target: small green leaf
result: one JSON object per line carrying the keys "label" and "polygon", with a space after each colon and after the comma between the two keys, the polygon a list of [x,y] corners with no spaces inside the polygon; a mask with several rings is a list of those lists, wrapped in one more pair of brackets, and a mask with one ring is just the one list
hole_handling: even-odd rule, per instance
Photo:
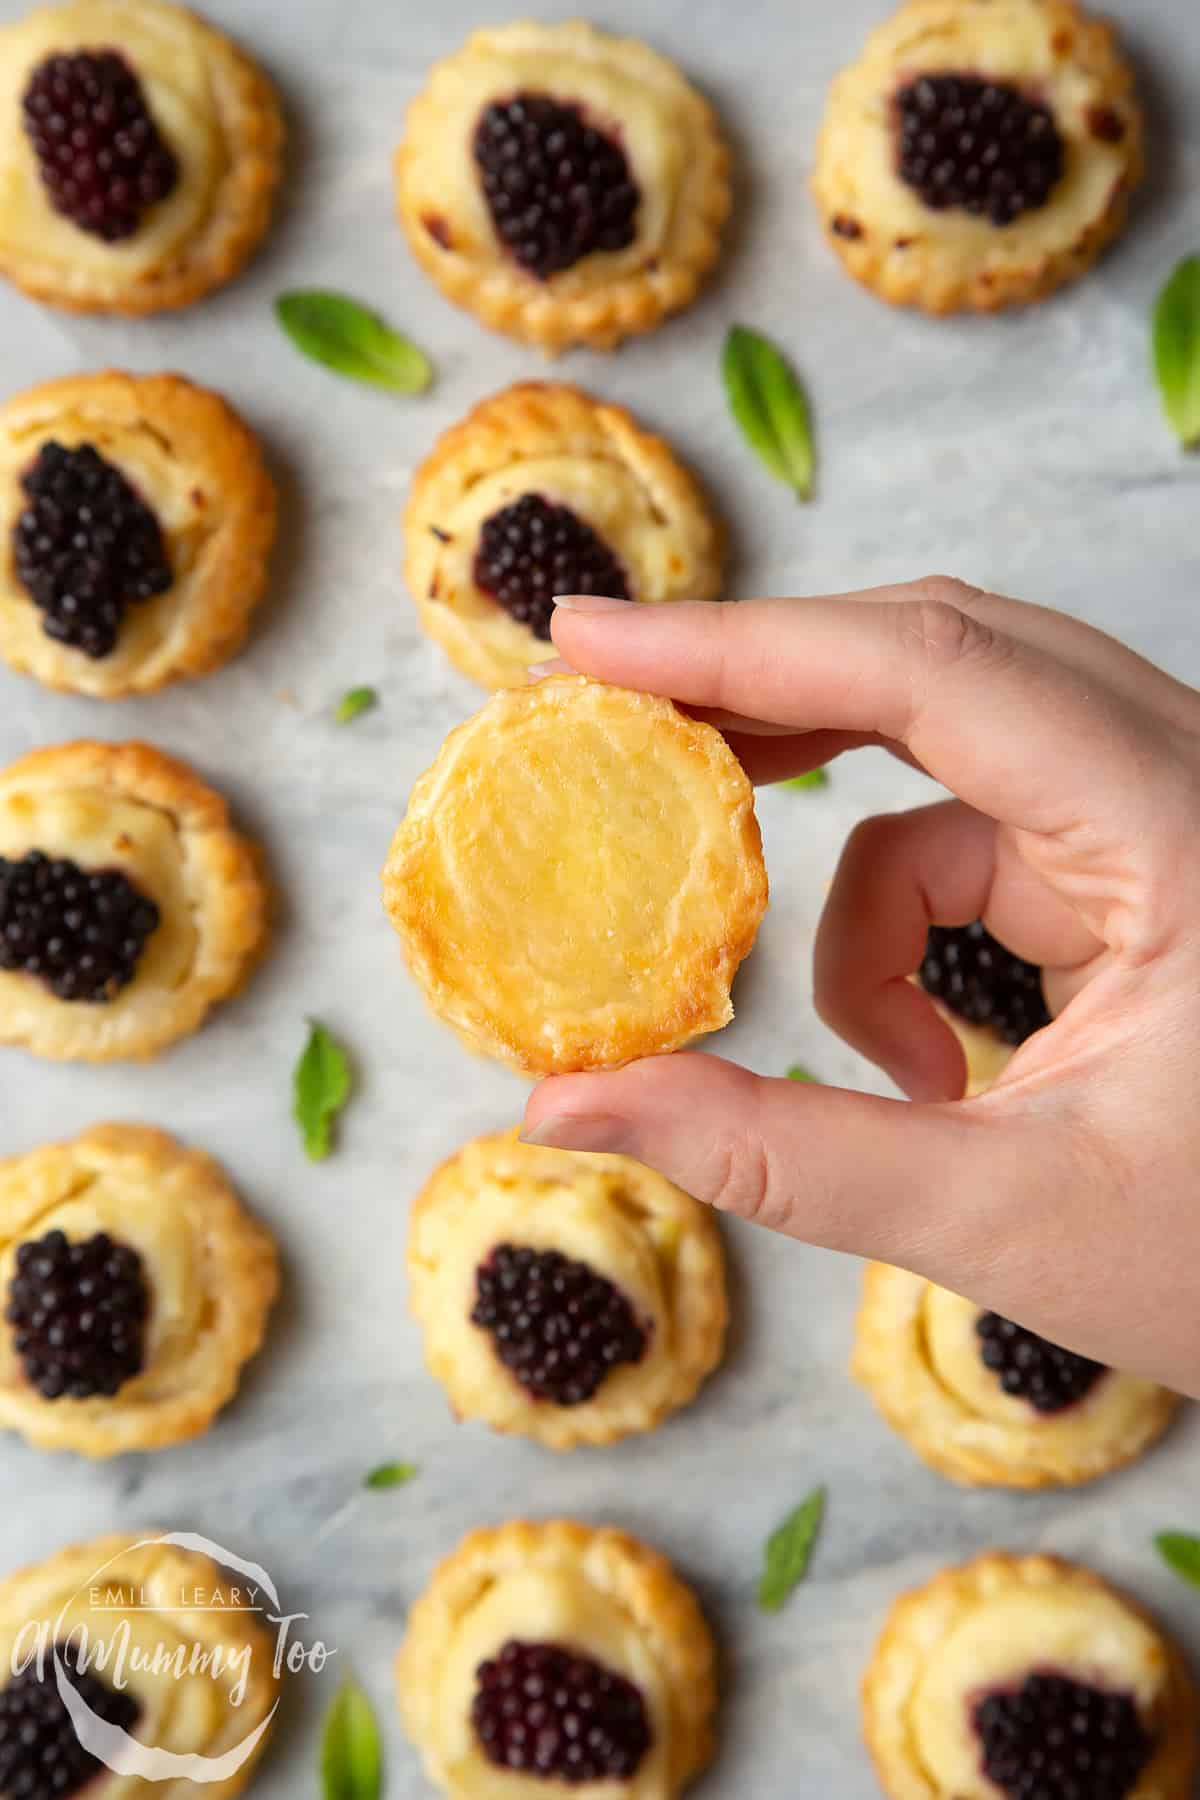
{"label": "small green leaf", "polygon": [[782,354],[771,342],[748,328],[734,325],[728,333],[722,353],[722,374],[731,411],[743,434],[770,473],[794,489],[800,499],[811,498],[815,459],[808,405],[803,390]]}
{"label": "small green leaf", "polygon": [[778,1612],[807,1571],[813,1546],[825,1509],[825,1488],[819,1486],[790,1514],[770,1537],[765,1548],[764,1569],[758,1588],[758,1604],[763,1611]]}
{"label": "small green leaf", "polygon": [[1200,1588],[1200,1537],[1185,1533],[1165,1532],[1156,1536],[1154,1542],[1163,1559],[1173,1571],[1194,1585]]}
{"label": "small green leaf", "polygon": [[778,785],[787,789],[813,789],[828,785],[830,779],[827,768],[823,766],[818,766],[799,776],[782,781]]}
{"label": "small green leaf", "polygon": [[378,1729],[371,1703],[362,1688],[349,1679],[340,1688],[328,1712],[323,1734],[321,1764],[324,1800],[378,1800],[382,1792],[382,1755]]}
{"label": "small green leaf", "polygon": [[294,1116],[301,1129],[306,1153],[314,1161],[326,1158],[331,1150],[332,1121],[348,1100],[351,1088],[351,1068],[346,1051],[320,1023],[310,1020],[309,1038],[294,1072]]}
{"label": "small green leaf", "polygon": [[348,296],[326,290],[312,289],[288,292],[276,298],[275,311],[278,322],[297,347],[310,358],[342,374],[394,392],[415,395],[428,387],[432,379],[432,366],[422,350],[395,331],[376,314]]}
{"label": "small green leaf", "polygon": [[1182,260],[1157,296],[1153,317],[1153,362],[1165,412],[1184,449],[1200,445],[1200,255],[1192,255]]}
{"label": "small green leaf", "polygon": [[819,1079],[802,1065],[794,1064],[786,1072],[786,1078],[793,1081],[808,1083],[820,1084]]}
{"label": "small green leaf", "polygon": [[349,689],[342,697],[334,711],[335,721],[340,724],[351,722],[362,713],[378,705],[378,692],[368,685]]}
{"label": "small green leaf", "polygon": [[396,1461],[382,1464],[373,1469],[365,1478],[364,1484],[368,1489],[377,1490],[387,1489],[407,1484],[419,1473],[417,1464]]}

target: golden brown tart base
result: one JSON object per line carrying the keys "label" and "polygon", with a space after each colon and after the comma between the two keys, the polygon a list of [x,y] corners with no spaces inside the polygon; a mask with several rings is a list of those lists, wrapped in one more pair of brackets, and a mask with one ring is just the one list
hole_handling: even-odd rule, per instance
{"label": "golden brown tart base", "polygon": [[73,1243],[103,1233],[138,1252],[150,1295],[144,1367],[112,1397],[46,1399],[29,1384],[9,1332],[0,1324],[0,1427],[15,1430],[40,1449],[70,1449],[95,1458],[156,1449],[203,1433],[236,1390],[243,1365],[258,1350],[278,1287],[278,1258],[271,1236],[245,1212],[216,1161],[147,1126],[111,1124],[93,1127],[78,1138],[0,1161],[0,1297],[8,1293],[19,1245],[59,1230]]}
{"label": "golden brown tart base", "polygon": [[[1109,27],[1091,18],[1070,0],[910,0],[870,34],[860,60],[842,72],[833,83],[818,145],[813,190],[829,243],[852,275],[887,301],[941,313],[967,309],[986,311],[1037,300],[1088,269],[1124,224],[1130,193],[1142,171],[1141,120],[1130,70]],[[1066,168],[1044,204],[1001,228],[960,208],[930,209],[897,172],[893,96],[918,76],[954,73],[996,80],[1034,94],[1053,114],[1066,151]]]}
{"label": "golden brown tart base", "polygon": [[159,906],[160,925],[147,939],[132,981],[106,1003],[59,1000],[37,976],[0,970],[0,1043],[18,1045],[46,1058],[99,1061],[152,1055],[198,1026],[212,1005],[240,989],[266,942],[268,897],[256,848],[231,828],[226,803],[186,765],[143,743],[111,744],[83,741],[32,752],[0,772],[0,855],[17,861],[33,850],[74,861],[86,869],[119,869]]}
{"label": "golden brown tart base", "polygon": [[[65,0],[64,4],[43,6],[0,31],[0,272],[34,298],[69,310],[137,315],[187,305],[237,275],[266,231],[281,164],[283,120],[274,88],[241,49],[195,14],[166,0]],[[119,49],[138,75],[152,117],[177,160],[180,174],[172,193],[146,213],[133,236],[112,244],[86,233],[51,208],[21,118],[21,99],[32,70],[50,54],[103,48]]]}
{"label": "golden brown tart base", "polygon": [[407,1636],[396,1663],[401,1716],[434,1788],[454,1800],[533,1800],[564,1785],[499,1769],[481,1754],[469,1721],[476,1669],[511,1639],[549,1641],[591,1656],[639,1687],[650,1719],[653,1742],[633,1777],[570,1789],[615,1800],[674,1800],[712,1756],[712,1716],[716,1700],[713,1640],[695,1599],[661,1555],[623,1533],[567,1521],[515,1522],[471,1532],[444,1562],[410,1612]]}
{"label": "golden brown tart base", "polygon": [[[556,1450],[612,1442],[630,1433],[647,1431],[693,1399],[702,1381],[721,1358],[728,1313],[719,1229],[707,1209],[656,1172],[621,1155],[585,1155],[522,1144],[513,1130],[472,1140],[439,1167],[416,1200],[410,1216],[408,1255],[411,1306],[424,1331],[427,1363],[460,1418],[479,1418],[497,1430],[527,1435]],[[642,1360],[613,1368],[591,1400],[567,1407],[532,1398],[495,1355],[490,1333],[471,1322],[477,1269],[500,1243],[556,1252],[587,1265],[622,1292],[647,1336]]]}
{"label": "golden brown tart base", "polygon": [[[553,352],[578,343],[608,350],[630,335],[650,330],[692,300],[718,255],[720,233],[730,208],[729,156],[712,109],[670,62],[636,39],[612,37],[579,20],[551,24],[529,19],[475,33],[458,52],[436,65],[424,90],[412,104],[394,168],[398,213],[414,255],[447,298],[471,311],[483,324]],[[541,281],[510,257],[492,223],[473,158],[474,127],[487,105],[529,91],[584,108],[587,117],[619,138],[640,193],[633,241],[621,251],[597,251]]]}
{"label": "golden brown tart base", "polygon": [[[153,691],[177,679],[204,675],[222,665],[241,647],[265,585],[276,516],[275,490],[254,435],[222,397],[175,375],[139,376],[110,371],[55,380],[15,396],[0,409],[0,652],[13,668],[53,687],[108,699]],[[49,440],[69,450],[89,443],[128,481],[159,522],[174,580],[166,592],[128,607],[113,652],[98,659],[45,635],[42,615],[18,578],[13,557],[13,529],[27,502],[20,479]]]}
{"label": "golden brown tart base", "polygon": [[862,1685],[864,1733],[884,1792],[894,1800],[994,1800],[998,1789],[985,1777],[970,1714],[972,1700],[983,1692],[1019,1686],[1031,1671],[1048,1669],[1131,1696],[1157,1748],[1127,1800],[1189,1800],[1196,1755],[1197,1697],[1179,1652],[1140,1607],[1083,1568],[1045,1555],[1016,1556],[995,1550],[960,1568],[949,1569],[894,1604]]}
{"label": "golden brown tart base", "polygon": [[932,1468],[960,1483],[1028,1488],[1086,1483],[1135,1460],[1164,1432],[1178,1404],[1177,1395],[1142,1379],[1110,1371],[1079,1401],[1057,1413],[1043,1414],[1018,1397],[1005,1393],[996,1374],[983,1363],[975,1327],[981,1308],[916,1275],[878,1263],[867,1266],[852,1368],[888,1421]]}
{"label": "golden brown tart base", "polygon": [[533,1076],[613,1066],[672,1049],[729,1021],[731,979],[753,943],[768,895],[751,784],[719,732],[660,698],[566,675],[499,692],[447,738],[435,762],[415,785],[382,875],[385,905],[429,1006],[471,1047]]}
{"label": "golden brown tart base", "polygon": [[563,384],[527,382],[491,396],[442,436],[416,474],[405,515],[406,577],[422,624],[461,671],[490,689],[525,681],[530,664],[553,655],[553,645],[516,619],[474,582],[474,563],[482,525],[492,515],[530,493],[571,510],[605,541],[626,573],[631,597],[647,603],[716,598],[721,581],[721,535],[699,486],[662,439],[643,431],[628,412]]}
{"label": "golden brown tart base", "polygon": [[236,1752],[255,1732],[262,1733],[234,1773],[200,1783],[177,1776],[156,1780],[105,1771],[86,1787],[101,1800],[183,1800],[202,1792],[208,1800],[230,1800],[247,1785],[270,1736],[280,1686],[273,1673],[275,1639],[256,1614],[233,1602],[230,1577],[208,1556],[184,1544],[120,1532],[75,1545],[0,1581],[0,1681],[6,1680],[15,1654],[19,1667],[44,1637],[51,1682],[54,1677],[48,1654],[55,1641],[86,1642],[110,1657],[102,1677],[113,1687],[120,1669],[121,1691],[137,1703],[140,1715],[131,1733],[139,1742],[181,1757],[219,1758]]}

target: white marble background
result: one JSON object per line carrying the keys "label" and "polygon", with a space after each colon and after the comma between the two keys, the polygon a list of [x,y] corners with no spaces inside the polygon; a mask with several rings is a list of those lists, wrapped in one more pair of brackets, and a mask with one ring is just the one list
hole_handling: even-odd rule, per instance
{"label": "white marble background", "polygon": [[[117,1526],[194,1528],[261,1562],[339,1655],[324,1676],[298,1682],[256,1792],[270,1800],[316,1792],[319,1721],[339,1668],[352,1664],[376,1699],[388,1740],[388,1800],[414,1800],[427,1789],[394,1721],[389,1670],[407,1607],[436,1561],[471,1524],[526,1512],[615,1521],[662,1545],[698,1587],[722,1641],[721,1755],[697,1793],[757,1800],[866,1800],[878,1791],[858,1741],[856,1683],[888,1601],[943,1563],[996,1543],[1083,1556],[1156,1607],[1200,1657],[1200,1599],[1158,1566],[1148,1539],[1163,1526],[1200,1529],[1200,1421],[1193,1413],[1143,1465],[1078,1495],[961,1494],[924,1469],[882,1425],[845,1373],[859,1272],[854,1263],[730,1228],[736,1322],[728,1364],[695,1407],[650,1439],[563,1460],[451,1421],[405,1312],[405,1208],[431,1165],[468,1135],[512,1120],[525,1091],[514,1077],[472,1059],[422,1010],[377,901],[377,873],[412,780],[479,697],[420,635],[401,581],[397,515],[412,469],[440,429],[491,389],[540,370],[535,354],[488,335],[437,297],[413,264],[391,216],[389,157],[426,66],[479,22],[504,20],[513,0],[442,0],[433,8],[375,0],[205,1],[280,80],[291,118],[290,174],[273,237],[246,277],[184,314],[134,322],[74,319],[0,293],[0,392],[72,370],[176,368],[227,391],[265,437],[285,498],[271,599],[248,651],[224,673],[144,702],[107,707],[49,693],[0,671],[0,759],[75,735],[143,736],[196,762],[267,845],[285,904],[276,950],[248,992],[199,1035],[147,1067],[49,1067],[0,1051],[0,1153],[112,1118],[146,1119],[212,1149],[283,1240],[288,1286],[265,1353],[212,1435],[189,1447],[101,1467],[0,1443],[0,1570]],[[1160,417],[1147,366],[1147,313],[1160,279],[1200,238],[1200,20],[1194,0],[1126,0],[1119,6],[1150,106],[1152,171],[1126,239],[1085,282],[1025,316],[938,322],[891,312],[846,281],[820,241],[805,188],[825,85],[884,9],[882,0],[605,0],[596,22],[641,32],[682,62],[718,101],[738,150],[739,196],[723,277],[690,315],[611,358],[571,355],[561,373],[633,406],[699,467],[735,530],[729,593],[816,591],[944,570],[1066,608],[1116,631],[1187,679],[1200,680],[1200,463],[1181,456]],[[767,1073],[802,1059],[827,1080],[870,1083],[873,1075],[821,1028],[809,1005],[809,949],[825,881],[856,818],[923,799],[923,782],[872,753],[839,765],[829,789],[761,798],[774,902],[720,1049]],[[804,509],[766,479],[727,421],[716,365],[724,327],[737,318],[773,332],[808,376],[820,438],[820,497]],[[435,390],[408,402],[357,387],[303,361],[273,326],[270,301],[284,287],[321,283],[352,290],[413,333],[437,361]],[[306,1163],[289,1116],[291,1070],[311,1012],[354,1047],[359,1087],[330,1162]],[[752,1604],[760,1547],[767,1532],[815,1481],[830,1486],[829,1516],[810,1580],[776,1618]],[[363,1472],[392,1456],[420,1462],[421,1478],[400,1492],[362,1494]],[[348,729],[330,723],[330,703],[360,682],[378,686],[383,705]]]}

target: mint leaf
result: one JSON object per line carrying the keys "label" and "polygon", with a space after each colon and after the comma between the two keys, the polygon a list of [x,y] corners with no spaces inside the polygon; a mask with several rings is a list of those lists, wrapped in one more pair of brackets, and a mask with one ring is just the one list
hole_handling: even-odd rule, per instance
{"label": "mint leaf", "polygon": [[829,784],[829,775],[826,766],[819,766],[799,776],[785,780],[776,784],[787,789],[809,789],[822,787]]}
{"label": "mint leaf", "polygon": [[349,1680],[338,1690],[327,1716],[322,1739],[321,1768],[324,1800],[378,1800],[382,1792],[382,1755],[378,1729],[370,1701],[360,1686]]}
{"label": "mint leaf", "polygon": [[765,1549],[763,1573],[758,1586],[758,1602],[760,1609],[769,1612],[778,1611],[807,1572],[812,1550],[824,1513],[826,1496],[824,1487],[819,1486],[791,1513],[768,1539]]}
{"label": "mint leaf", "polygon": [[1166,415],[1185,449],[1200,445],[1200,255],[1184,258],[1160,291],[1154,307],[1152,331],[1153,364]]}
{"label": "mint leaf", "polygon": [[344,375],[395,392],[415,395],[428,387],[432,379],[432,366],[422,351],[386,324],[380,317],[350,297],[325,289],[295,290],[277,297],[274,314],[284,331],[306,356]]}
{"label": "mint leaf", "polygon": [[378,694],[374,688],[366,686],[349,689],[342,697],[334,711],[335,722],[342,724],[351,722],[362,713],[378,705]]}
{"label": "mint leaf", "polygon": [[365,1477],[364,1484],[366,1488],[374,1490],[388,1489],[407,1484],[419,1473],[417,1464],[396,1461],[379,1465]]}
{"label": "mint leaf", "polygon": [[332,1146],[332,1122],[349,1098],[352,1080],[349,1059],[345,1050],[319,1022],[310,1021],[309,1038],[294,1071],[294,1116],[301,1129],[306,1154],[315,1161],[328,1157]]}
{"label": "mint leaf", "polygon": [[793,488],[800,499],[810,499],[812,494],[815,456],[807,401],[798,381],[782,354],[768,339],[745,327],[733,326],[727,335],[722,354],[721,369],[729,406],[743,436],[771,474]]}
{"label": "mint leaf", "polygon": [[1200,1588],[1200,1537],[1179,1532],[1164,1532],[1155,1537],[1154,1542],[1160,1554],[1170,1568],[1188,1582]]}
{"label": "mint leaf", "polygon": [[787,1069],[786,1078],[793,1081],[820,1084],[819,1079],[801,1064],[794,1064]]}

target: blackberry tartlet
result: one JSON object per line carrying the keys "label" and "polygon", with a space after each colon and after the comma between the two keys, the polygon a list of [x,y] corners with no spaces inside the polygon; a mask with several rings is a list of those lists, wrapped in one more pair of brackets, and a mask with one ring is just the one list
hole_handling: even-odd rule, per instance
{"label": "blackberry tartlet", "polygon": [[484,324],[553,351],[575,344],[608,349],[630,334],[649,330],[691,301],[715,260],[730,201],[728,155],[712,110],[671,63],[637,40],[612,37],[579,20],[556,24],[525,20],[474,34],[459,52],[438,64],[410,110],[395,169],[398,212],[414,255],[447,297],[472,311]]}
{"label": "blackberry tartlet", "polygon": [[657,1173],[626,1157],[576,1154],[522,1144],[514,1131],[475,1138],[435,1171],[411,1210],[408,1250],[411,1306],[423,1329],[428,1367],[445,1388],[457,1417],[481,1419],[499,1431],[526,1434],[555,1449],[610,1442],[631,1432],[649,1430],[691,1399],[721,1357],[728,1311],[720,1235],[709,1211]]}
{"label": "blackberry tartlet", "polygon": [[278,101],[267,79],[231,41],[192,13],[165,0],[70,0],[36,9],[0,33],[0,272],[36,298],[71,310],[139,314],[185,305],[227,281],[243,267],[266,228],[279,170],[283,131]]}
{"label": "blackberry tartlet", "polygon": [[176,679],[205,675],[240,649],[264,589],[276,514],[274,487],[254,435],[222,397],[173,375],[139,377],[111,371],[56,380],[15,396],[0,408],[0,627],[0,653],[13,668],[52,686],[107,700],[152,691]]}
{"label": "blackberry tartlet", "polygon": [[1080,1484],[1102,1476],[1140,1457],[1166,1429],[1178,1403],[1176,1396],[1150,1382],[1114,1371],[1052,1343],[997,1312],[986,1310],[912,1273],[873,1263],[867,1269],[856,1331],[853,1369],[889,1423],[932,1468],[960,1483],[1027,1488]]}
{"label": "blackberry tartlet", "polygon": [[[413,1608],[397,1665],[400,1712],[433,1787],[449,1797],[498,1794],[507,1779],[525,1793],[532,1781],[549,1794],[580,1787],[634,1800],[675,1800],[711,1757],[715,1693],[713,1644],[698,1604],[660,1555],[621,1532],[555,1520],[544,1523],[515,1522],[471,1533],[439,1568]],[[537,1635],[552,1620],[554,1637]]]}
{"label": "blackberry tartlet", "polygon": [[812,186],[830,244],[851,274],[888,300],[940,313],[969,309],[988,311],[1038,299],[1085,271],[1123,226],[1130,194],[1140,174],[1142,125],[1131,73],[1111,30],[1070,0],[909,0],[870,36],[859,61],[839,75],[830,92]]}
{"label": "blackberry tartlet", "polygon": [[981,1092],[1001,1074],[1016,1048],[1051,1022],[1039,968],[1006,948],[978,920],[962,927],[931,926],[922,963],[915,979],[936,1002],[961,1043],[966,1059],[968,1096]]}
{"label": "blackberry tartlet", "polygon": [[894,1603],[863,1684],[863,1728],[884,1792],[895,1800],[996,1800],[1189,1800],[1196,1763],[1198,1698],[1178,1650],[1141,1608],[1084,1568],[1044,1555],[1015,1556],[994,1550],[963,1567],[949,1569]]}
{"label": "blackberry tartlet", "polygon": [[531,664],[554,655],[549,631],[555,595],[602,594],[649,603],[716,598],[721,579],[721,532],[698,484],[663,440],[643,430],[629,413],[564,384],[529,382],[492,395],[443,435],[416,473],[405,515],[406,576],[422,625],[462,671],[488,688],[523,683]]}

